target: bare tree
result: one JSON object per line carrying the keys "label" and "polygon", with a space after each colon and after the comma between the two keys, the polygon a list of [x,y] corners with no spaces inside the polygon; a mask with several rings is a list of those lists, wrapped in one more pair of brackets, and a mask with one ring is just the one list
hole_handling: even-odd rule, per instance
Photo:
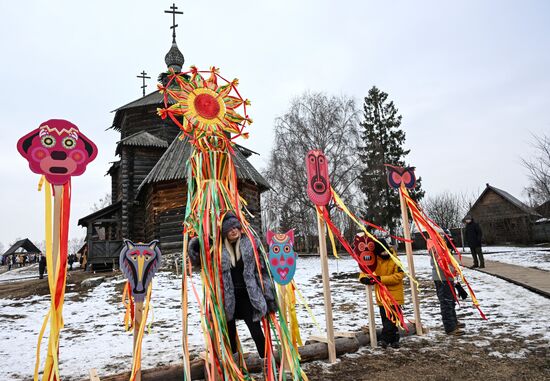
{"label": "bare tree", "polygon": [[316,215],[311,202],[306,195],[306,181],[305,161],[306,153],[312,149],[321,149],[327,156],[332,187],[341,195],[345,202],[351,203],[357,193],[358,163],[357,147],[358,143],[358,112],[354,99],[344,96],[329,96],[323,93],[306,93],[291,101],[289,110],[275,121],[275,140],[268,164],[264,174],[273,188],[262,197],[262,207],[265,227],[285,230],[292,227],[297,229],[297,234],[302,235],[305,239],[316,231]]}
{"label": "bare tree", "polygon": [[69,253],[70,254],[76,254],[80,248],[84,245],[85,241],[85,237],[80,237],[76,238],[71,238],[68,243]]}
{"label": "bare tree", "polygon": [[535,152],[534,156],[530,159],[524,158],[521,159],[522,164],[527,170],[530,183],[525,189],[532,203],[538,205],[550,200],[550,135],[540,135],[532,134],[532,140],[530,144]]}
{"label": "bare tree", "polygon": [[446,228],[452,228],[461,226],[463,219],[469,208],[469,202],[465,202],[465,197],[459,194],[455,194],[447,191],[437,195],[426,198],[422,203],[423,208],[429,217],[440,226]]}
{"label": "bare tree", "polygon": [[103,197],[102,197],[96,202],[95,202],[91,208],[92,212],[94,212],[102,209],[110,205],[111,205],[111,193],[107,192],[106,192]]}

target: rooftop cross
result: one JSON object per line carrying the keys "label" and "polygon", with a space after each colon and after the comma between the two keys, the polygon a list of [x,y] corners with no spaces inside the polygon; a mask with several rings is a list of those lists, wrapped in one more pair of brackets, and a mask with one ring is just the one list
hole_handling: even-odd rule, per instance
{"label": "rooftop cross", "polygon": [[177,42],[176,41],[176,27],[178,27],[178,24],[176,24],[176,14],[183,14],[183,12],[179,11],[177,11],[178,7],[177,7],[174,2],[173,4],[170,8],[170,10],[165,10],[164,13],[168,13],[172,14],[173,18],[173,25],[169,28],[172,29],[173,29],[172,35],[173,39],[173,43]]}
{"label": "rooftop cross", "polygon": [[152,78],[146,75],[148,74],[144,71],[142,71],[140,76],[137,76],[137,78],[142,78],[142,85],[141,87],[143,92],[143,96],[145,96],[145,88],[148,86],[145,83],[145,79],[149,79]]}

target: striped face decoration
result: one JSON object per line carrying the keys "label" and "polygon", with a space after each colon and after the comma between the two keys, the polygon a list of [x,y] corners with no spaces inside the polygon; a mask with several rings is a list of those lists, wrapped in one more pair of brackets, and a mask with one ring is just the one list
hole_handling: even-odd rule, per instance
{"label": "striped face decoration", "polygon": [[293,249],[294,237],[294,233],[292,229],[283,234],[276,234],[269,230],[267,233],[267,241],[269,245],[269,263],[272,275],[275,282],[282,285],[286,285],[292,281],[296,270],[296,261],[297,257]]}
{"label": "striped face decoration", "polygon": [[414,189],[416,182],[415,167],[405,167],[407,168],[398,167],[387,164],[385,164],[387,171],[387,180],[390,187],[394,189],[399,189],[402,183],[406,189]]}
{"label": "striped face decoration", "polygon": [[328,164],[327,159],[321,150],[312,150],[307,153],[306,158],[307,184],[307,192],[308,196],[313,203],[318,206],[327,206],[331,199],[331,193],[329,177]]}
{"label": "striped face decoration", "polygon": [[355,236],[354,241],[354,252],[358,258],[358,264],[361,270],[365,273],[374,272],[376,269],[377,260],[376,255],[376,242],[369,237],[367,237],[364,233],[360,233]]}
{"label": "striped face decoration", "polygon": [[120,254],[119,263],[120,268],[130,283],[132,293],[136,302],[143,302],[145,298],[147,289],[153,277],[161,264],[161,252],[158,247],[159,241],[155,240],[147,244],[139,243],[136,244],[129,240],[124,240],[124,246]]}
{"label": "striped face decoration", "polygon": [[53,119],[43,123],[36,129],[19,139],[17,146],[19,153],[28,161],[30,169],[35,173],[44,175],[49,183],[56,185],[63,185],[69,181],[71,177],[81,175],[85,171],[88,164],[95,159],[98,151],[96,145],[80,132],[77,126],[67,120]]}

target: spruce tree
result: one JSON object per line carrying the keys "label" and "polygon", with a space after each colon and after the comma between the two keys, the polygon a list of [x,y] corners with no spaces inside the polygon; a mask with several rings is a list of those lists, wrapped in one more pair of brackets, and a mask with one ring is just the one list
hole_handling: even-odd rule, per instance
{"label": "spruce tree", "polygon": [[[405,133],[401,128],[402,115],[398,115],[398,110],[392,101],[388,101],[388,94],[375,87],[369,90],[368,95],[364,100],[364,121],[360,123],[361,142],[359,149],[359,154],[361,161],[360,188],[365,197],[364,212],[365,218],[374,223],[388,228],[393,235],[401,215],[398,191],[390,188],[386,179],[386,170],[383,164],[390,164],[403,167],[407,166],[405,162],[405,156],[411,151],[404,148],[405,138]],[[424,192],[421,188],[421,179],[418,177],[416,187],[410,194],[417,202],[423,197]]]}

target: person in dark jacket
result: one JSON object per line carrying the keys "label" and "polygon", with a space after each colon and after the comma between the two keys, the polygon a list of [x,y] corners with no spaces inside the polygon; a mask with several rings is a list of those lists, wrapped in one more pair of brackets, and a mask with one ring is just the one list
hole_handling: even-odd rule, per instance
{"label": "person in dark jacket", "polygon": [[[260,357],[265,357],[265,338],[260,321],[268,312],[274,312],[276,308],[276,301],[275,289],[270,277],[265,262],[260,255],[261,275],[257,268],[253,247],[249,238],[242,234],[242,227],[240,222],[234,214],[228,212],[222,223],[223,246],[222,251],[222,276],[224,291],[224,306],[228,328],[228,333],[233,353],[238,352],[236,324],[234,320],[239,319],[244,320],[254,341]],[[199,241],[196,237],[190,240],[188,253],[191,261],[194,265],[200,265],[200,246]]]}
{"label": "person in dark jacket", "polygon": [[39,279],[43,279],[46,268],[46,258],[44,255],[40,254],[39,267]]}
{"label": "person in dark jacket", "polygon": [[482,247],[482,231],[478,223],[474,221],[473,217],[471,215],[467,215],[464,220],[466,224],[465,231],[466,244],[470,249],[472,256],[474,262],[472,268],[484,268],[484,260],[481,245]]}

